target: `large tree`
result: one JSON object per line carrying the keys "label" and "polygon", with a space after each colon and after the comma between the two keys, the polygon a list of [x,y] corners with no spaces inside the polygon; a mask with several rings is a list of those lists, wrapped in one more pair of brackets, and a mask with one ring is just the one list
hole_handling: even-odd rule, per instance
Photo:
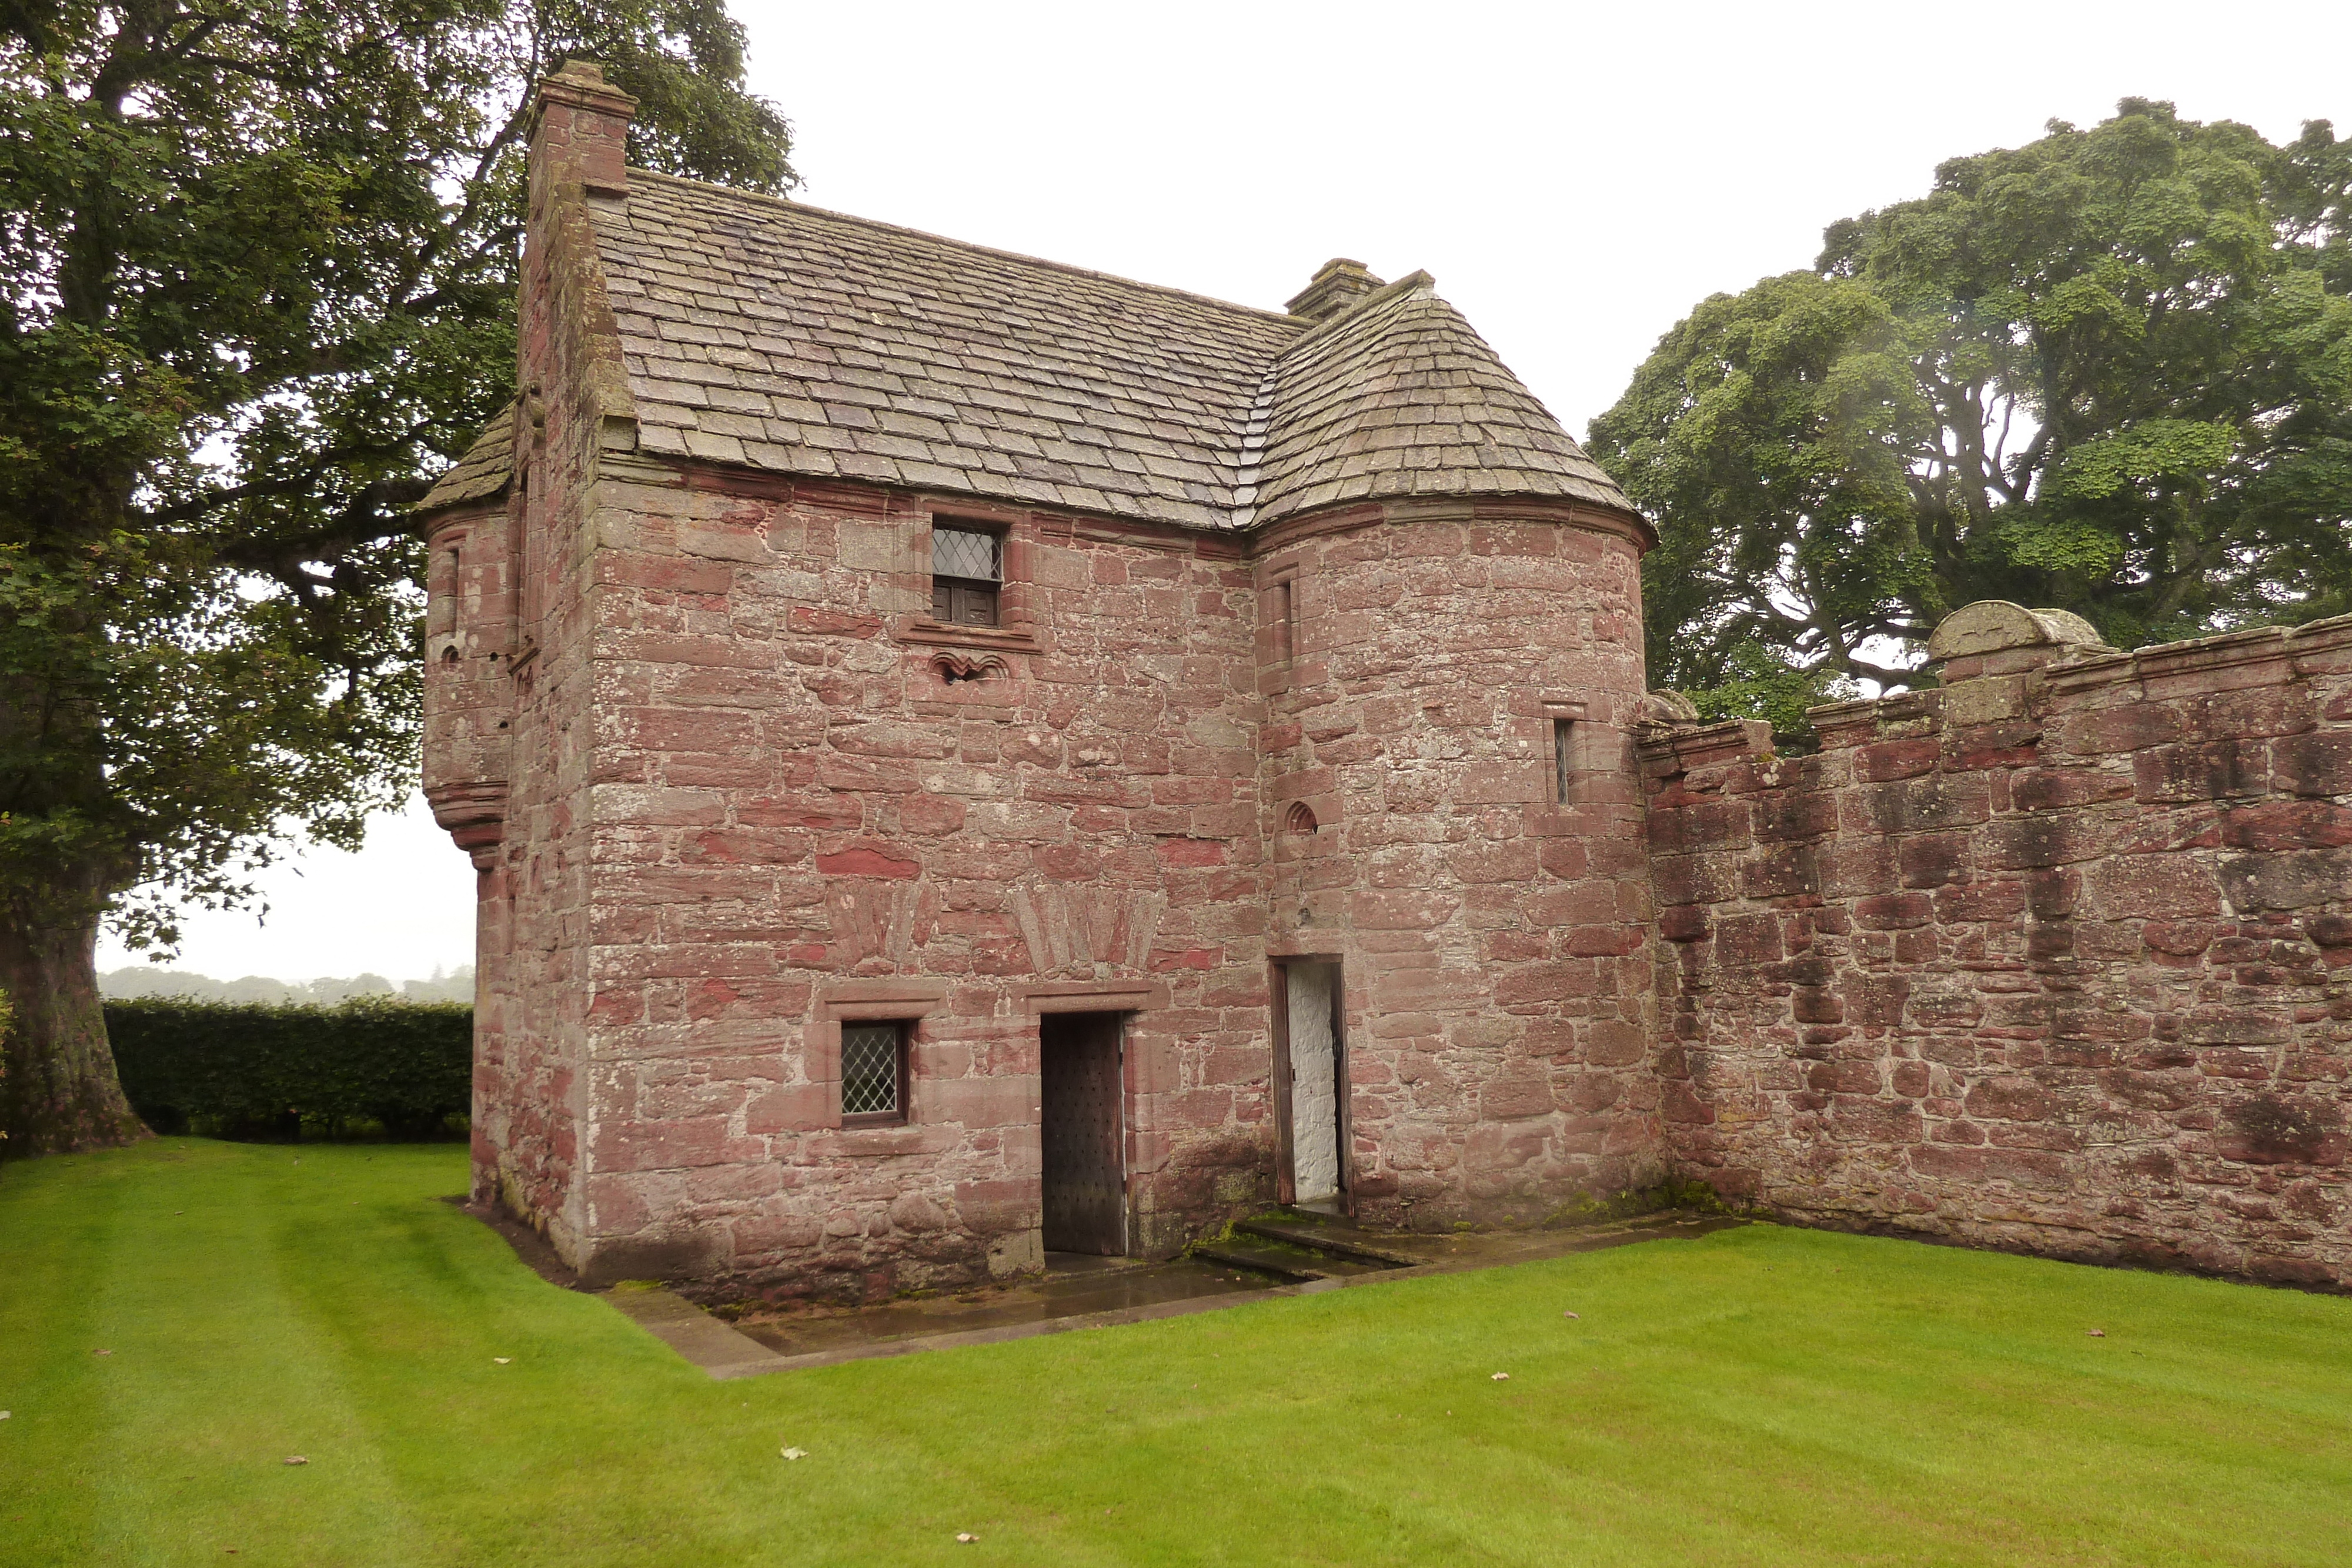
{"label": "large tree", "polygon": [[510,393],[529,85],[571,54],[594,57],[641,102],[631,154],[644,165],[777,192],[793,184],[786,122],[744,88],[741,30],[711,0],[0,0],[0,981],[16,1008],[0,1067],[0,1155],[79,1148],[138,1134],[109,1055],[92,969],[98,923],[111,918],[139,945],[172,943],[175,908],[249,897],[252,873],[294,833],[355,846],[366,814],[409,790],[417,725],[417,551],[405,508]]}
{"label": "large tree", "polygon": [[2089,131],[2053,121],[2039,141],[1944,163],[1927,196],[1831,225],[1816,266],[1707,299],[1664,337],[1591,434],[1594,453],[1658,523],[1662,543],[1644,564],[1652,678],[1786,721],[1811,694],[1850,676],[1904,681],[1920,643],[1950,609],[1986,597],[2077,611],[2119,647],[2352,611],[2352,143],[2318,120],[2284,147],[2237,123],[2181,120],[2169,104],[2132,99]]}

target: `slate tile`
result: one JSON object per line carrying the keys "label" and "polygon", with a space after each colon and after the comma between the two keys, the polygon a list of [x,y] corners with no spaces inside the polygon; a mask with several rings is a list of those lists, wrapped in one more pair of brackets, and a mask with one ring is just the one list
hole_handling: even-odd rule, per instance
{"label": "slate tile", "polygon": [[708,454],[794,472],[841,472],[1000,495],[1222,528],[1324,504],[1381,480],[1401,488],[1546,490],[1622,504],[1612,485],[1453,309],[1426,292],[1401,288],[1310,334],[1286,318],[1004,257],[878,225],[646,173],[626,200],[600,205],[597,228],[647,452]]}

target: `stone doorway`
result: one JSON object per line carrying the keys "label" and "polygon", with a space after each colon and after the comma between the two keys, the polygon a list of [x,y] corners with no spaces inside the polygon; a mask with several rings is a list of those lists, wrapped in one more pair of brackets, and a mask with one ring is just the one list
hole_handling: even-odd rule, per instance
{"label": "stone doorway", "polygon": [[1279,1195],[1286,1203],[1338,1208],[1344,1206],[1346,1073],[1339,1016],[1341,969],[1338,963],[1300,959],[1280,966],[1277,992],[1282,1003],[1276,1021],[1277,1083],[1282,1090],[1283,1155]]}
{"label": "stone doorway", "polygon": [[1107,1013],[1050,1013],[1040,1019],[1043,1184],[1043,1245],[1047,1251],[1116,1256],[1127,1252],[1127,1223],[1122,1052],[1123,1014]]}

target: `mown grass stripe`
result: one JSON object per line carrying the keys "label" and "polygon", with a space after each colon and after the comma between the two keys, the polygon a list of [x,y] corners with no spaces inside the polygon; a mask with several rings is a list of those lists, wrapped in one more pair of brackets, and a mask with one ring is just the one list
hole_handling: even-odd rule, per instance
{"label": "mown grass stripe", "polygon": [[[839,1564],[955,1563],[2340,1563],[2352,1481],[2352,1301],[1761,1226],[1468,1275],[1405,1280],[1169,1321],[717,1384],[596,1299],[547,1287],[441,1196],[464,1183],[460,1149],[269,1148],[168,1140],[131,1151],[11,1168],[0,1181],[0,1486],[28,1521],[0,1536],[0,1563]],[[115,1365],[89,1365],[90,1335],[119,1335]],[[306,1471],[270,1470],[287,1450],[311,1453]]]}

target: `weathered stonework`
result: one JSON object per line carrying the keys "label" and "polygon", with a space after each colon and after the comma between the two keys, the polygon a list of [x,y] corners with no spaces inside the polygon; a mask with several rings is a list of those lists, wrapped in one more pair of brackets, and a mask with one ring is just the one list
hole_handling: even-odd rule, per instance
{"label": "weathered stonework", "polygon": [[[1641,695],[1638,517],[1417,277],[1292,319],[1091,280],[1120,312],[1165,307],[1209,335],[1209,371],[1170,370],[1181,396],[1212,371],[1231,389],[1195,425],[1198,458],[1139,424],[1094,459],[1054,407],[1020,428],[1066,440],[1075,486],[976,472],[1033,437],[983,423],[1006,399],[865,415],[854,366],[747,382],[735,329],[684,295],[694,264],[660,236],[707,219],[677,181],[647,197],[611,155],[627,100],[579,72],[542,103],[534,141],[518,409],[426,504],[434,565],[427,687],[427,795],[481,873],[476,1189],[536,1222],[591,1279],[654,1274],[852,1293],[1011,1273],[1040,1264],[1040,1018],[1063,1011],[1121,1016],[1126,1247],[1160,1255],[1284,1182],[1272,992],[1285,960],[1336,961],[1341,973],[1343,1187],[1358,1212],[1407,1224],[1538,1217],[1577,1192],[1655,1179],[1648,891],[1626,722]],[[992,530],[1002,540],[1001,622],[984,628],[932,622],[930,539],[936,523]],[[844,1124],[842,1030],[881,1019],[912,1031],[904,1124]],[[979,268],[973,309],[1043,268],[881,231],[930,267]],[[783,390],[832,422],[846,446],[773,444]],[[1454,446],[1464,412],[1521,434],[1507,472]],[[876,239],[820,214],[815,238],[854,270]],[[1554,779],[1554,722],[1574,720],[1575,776]],[[1086,370],[1095,340],[1069,333],[1036,346]],[[916,429],[978,476],[914,460]],[[1004,350],[982,318],[955,363]],[[743,222],[804,221],[754,204]]]}
{"label": "weathered stonework", "polygon": [[2336,1288],[2352,1281],[2344,1089],[2352,1061],[2352,620],[2119,653],[2091,646],[2089,628],[2002,605],[1973,605],[1948,621],[1929,652],[1944,656],[1941,689],[1813,710],[1825,747],[1816,757],[1774,758],[1759,726],[1676,727],[1642,746],[1662,935],[1660,992],[1672,1024],[1656,1054],[1668,1145],[1688,1172],[1804,1222],[1891,1228],[2057,1256],[2154,1263]]}
{"label": "weathered stonework", "polygon": [[[1630,530],[1564,528],[1543,513],[1501,506],[1423,507],[1417,517],[1341,513],[1257,540],[1262,605],[1294,580],[1298,648],[1286,662],[1270,628],[1259,670],[1266,713],[1259,747],[1271,865],[1271,952],[1341,956],[1348,985],[1359,1212],[1403,1223],[1489,1214],[1534,1219],[1576,1191],[1617,1191],[1655,1177],[1654,1087],[1644,1063],[1653,1026],[1649,888],[1626,726],[1643,695],[1637,538]],[[1552,724],[1575,726],[1568,800],[1557,799]],[[1310,835],[1280,832],[1279,816],[1302,801],[1320,826]]]}
{"label": "weathered stonework", "polygon": [[[578,66],[548,85],[534,126],[517,402],[427,499],[426,798],[479,873],[475,1190],[536,1223],[583,1275],[857,1295],[1018,1273],[1044,1260],[1050,1136],[1101,1115],[1106,1247],[1164,1256],[1235,1209],[1294,1191],[1288,1009],[1311,1007],[1312,1176],[1362,1218],[1408,1226],[1538,1219],[1575,1197],[1692,1174],[1796,1219],[2337,1287],[2352,1281],[2342,1094],[2352,1036],[2352,622],[2116,653],[2067,614],[1972,604],[1937,632],[1941,688],[1816,711],[1821,754],[1777,758],[1761,724],[1701,725],[1686,699],[1643,689],[1638,566],[1647,526],[1420,273],[1389,285],[1337,261],[1280,317],[625,168],[627,99]],[[930,558],[939,528],[992,536],[1001,576],[985,624],[960,621]],[[906,1048],[898,1104],[847,1114],[845,1058],[883,1024]],[[1047,1053],[1109,1040],[1117,1063],[1051,1079]]]}

